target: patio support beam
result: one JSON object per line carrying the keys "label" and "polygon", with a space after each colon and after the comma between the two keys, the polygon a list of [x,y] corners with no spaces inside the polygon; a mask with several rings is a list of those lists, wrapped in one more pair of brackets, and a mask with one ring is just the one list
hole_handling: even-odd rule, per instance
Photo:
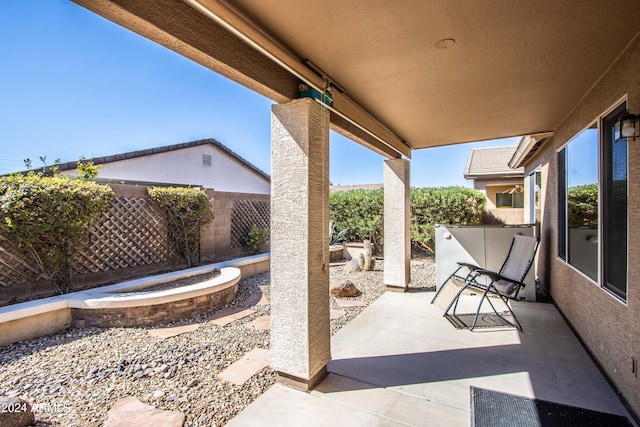
{"label": "patio support beam", "polygon": [[[320,92],[324,89],[324,79],[302,63],[302,59],[277,42],[262,29],[226,2],[219,0],[71,0],[76,3],[112,21],[170,49],[226,77],[277,102],[284,103],[299,97],[298,86],[302,80]],[[363,107],[340,91],[335,91],[330,124],[334,130],[388,158],[411,157],[411,147]]]}
{"label": "patio support beam", "polygon": [[307,98],[272,106],[271,249],[271,366],[277,371],[282,382],[305,391],[311,389],[326,376],[326,365],[330,358],[329,279],[328,205],[329,193],[329,112],[320,104]]}
{"label": "patio support beam", "polygon": [[408,160],[402,159],[393,159],[384,161],[384,282],[388,290],[406,292],[410,279],[410,257],[411,253],[410,242],[410,164]]}

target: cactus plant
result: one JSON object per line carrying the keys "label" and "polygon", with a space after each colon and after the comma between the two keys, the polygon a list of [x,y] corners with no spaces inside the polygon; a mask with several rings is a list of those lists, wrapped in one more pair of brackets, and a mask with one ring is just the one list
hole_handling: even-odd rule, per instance
{"label": "cactus plant", "polygon": [[344,243],[346,240],[346,234],[348,230],[346,229],[338,232],[336,225],[333,221],[330,221],[329,226],[329,239],[330,245],[336,245]]}
{"label": "cactus plant", "polygon": [[359,256],[359,266],[362,271],[368,271],[373,270],[375,264],[375,260],[372,255],[373,244],[368,240],[364,240],[364,250]]}

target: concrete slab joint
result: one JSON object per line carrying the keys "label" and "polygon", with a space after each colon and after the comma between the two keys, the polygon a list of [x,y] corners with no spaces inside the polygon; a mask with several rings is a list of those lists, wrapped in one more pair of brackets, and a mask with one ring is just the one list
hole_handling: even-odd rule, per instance
{"label": "concrete slab joint", "polygon": [[328,227],[329,112],[319,104],[309,99],[300,99],[287,104],[273,105],[272,110],[271,273],[271,366],[278,372],[285,383],[304,389],[312,387],[326,371],[326,365],[330,358],[329,287],[328,266],[329,262]]}
{"label": "concrete slab joint", "polygon": [[384,161],[384,282],[389,290],[406,291],[410,282],[410,257],[411,253],[410,242],[410,198],[409,194],[410,184],[410,161],[403,159],[392,159]]}

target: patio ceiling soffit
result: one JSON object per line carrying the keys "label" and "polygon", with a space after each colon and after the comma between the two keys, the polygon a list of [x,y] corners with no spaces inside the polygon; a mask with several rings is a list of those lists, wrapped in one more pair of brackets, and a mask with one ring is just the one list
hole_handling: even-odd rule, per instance
{"label": "patio ceiling soffit", "polygon": [[[261,53],[318,92],[323,93],[327,83],[333,83],[327,75],[323,76],[308,67],[303,59],[299,58],[271,38],[267,34],[236,11],[217,0],[183,0],[222,26]],[[388,148],[381,151],[379,144],[371,148],[388,157],[397,158],[401,155],[411,157],[411,148],[396,135],[378,121],[347,96],[334,83],[333,102],[329,108],[333,113],[362,130],[383,144]]]}
{"label": "patio ceiling soffit", "polygon": [[[288,102],[298,97],[298,83],[303,82],[318,92],[324,92],[327,76],[321,76],[303,63],[303,59],[297,57],[285,47],[275,41],[257,26],[228,6],[218,0],[156,0],[152,2],[133,0],[71,0],[114,22],[162,45],[224,76],[277,102]],[[411,147],[340,90],[334,90],[331,119],[332,129],[388,158],[411,157]]]}

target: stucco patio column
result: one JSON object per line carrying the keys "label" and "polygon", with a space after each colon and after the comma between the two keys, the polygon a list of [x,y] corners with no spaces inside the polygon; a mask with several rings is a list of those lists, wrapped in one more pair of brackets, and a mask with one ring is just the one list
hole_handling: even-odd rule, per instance
{"label": "stucco patio column", "polygon": [[326,374],[326,365],[330,358],[329,251],[328,233],[329,211],[329,112],[318,103],[310,99],[299,99],[286,104],[272,105],[271,235],[271,365],[278,373],[281,381],[294,387],[306,390],[313,388]]}
{"label": "stucco patio column", "polygon": [[410,197],[409,193],[410,185],[410,164],[408,160],[402,159],[385,160],[384,167],[384,282],[388,290],[405,292],[410,282],[410,258],[411,254],[410,241]]}

